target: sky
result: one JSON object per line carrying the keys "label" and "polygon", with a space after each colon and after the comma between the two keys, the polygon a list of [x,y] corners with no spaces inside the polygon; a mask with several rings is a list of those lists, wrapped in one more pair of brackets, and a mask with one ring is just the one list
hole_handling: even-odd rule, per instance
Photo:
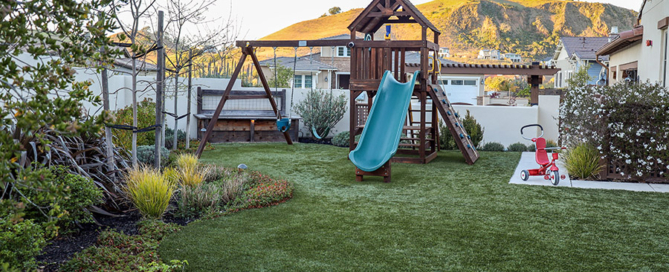
{"label": "sky", "polygon": [[[339,0],[335,1],[299,0],[219,0],[218,5],[210,10],[219,16],[226,16],[230,14],[240,21],[241,38],[248,40],[258,39],[280,30],[293,24],[306,20],[314,19],[327,12],[330,7],[337,6],[341,7],[342,11],[347,11],[354,8],[365,8],[371,0]],[[608,3],[637,11],[640,9],[642,0],[586,0],[586,2],[595,2]],[[430,0],[410,0],[413,4],[417,5],[432,1]]]}
{"label": "sky", "polygon": [[[205,15],[209,19],[226,19],[231,18],[236,21],[240,32],[239,40],[256,40],[278,31],[293,24],[303,21],[317,18],[328,11],[328,9],[334,6],[340,7],[344,12],[356,8],[363,8],[367,6],[371,0],[338,0],[334,1],[312,0],[217,0],[217,3],[208,10]],[[642,0],[581,0],[579,1],[592,2],[609,3],[618,6],[638,11],[641,6]],[[433,0],[411,0],[412,4],[419,5]],[[125,20],[128,15],[122,13],[121,18]],[[148,25],[156,24],[147,21],[142,23]],[[159,5],[166,0],[158,0]]]}

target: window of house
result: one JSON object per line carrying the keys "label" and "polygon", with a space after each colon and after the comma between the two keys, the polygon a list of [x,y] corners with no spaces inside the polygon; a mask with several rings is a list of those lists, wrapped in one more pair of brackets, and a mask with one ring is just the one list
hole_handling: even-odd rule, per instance
{"label": "window of house", "polygon": [[464,83],[464,85],[469,86],[475,86],[477,85],[477,81],[475,80],[465,80]]}
{"label": "window of house", "polygon": [[304,83],[304,88],[310,89],[311,87],[312,89],[312,82],[313,84],[312,77],[311,75],[305,75],[304,81],[305,85]]}
{"label": "window of house", "polygon": [[294,81],[293,81],[295,89],[296,88],[302,88],[302,81],[303,83],[302,78],[304,76],[300,75],[295,75],[294,77]]}
{"label": "window of house", "polygon": [[464,81],[462,80],[451,80],[451,85],[463,85],[464,83]]}
{"label": "window of house", "polygon": [[337,48],[337,57],[349,57],[351,56],[351,52],[348,47],[342,46],[338,47]]}
{"label": "window of house", "polygon": [[448,80],[438,80],[438,84],[441,85],[448,85]]}

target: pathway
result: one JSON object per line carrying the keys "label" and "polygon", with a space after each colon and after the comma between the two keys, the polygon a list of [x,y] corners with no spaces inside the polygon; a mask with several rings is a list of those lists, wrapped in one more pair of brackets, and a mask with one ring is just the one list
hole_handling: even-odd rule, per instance
{"label": "pathway", "polygon": [[[630,183],[626,182],[593,181],[579,180],[572,180],[570,179],[566,169],[559,159],[558,166],[560,169],[560,175],[565,175],[565,179],[559,181],[558,187],[568,187],[594,189],[623,190],[645,192],[669,192],[669,184]],[[538,168],[538,165],[535,161],[535,152],[523,152],[521,158],[513,176],[511,178],[509,183],[512,184],[535,185],[544,186],[552,186],[549,180],[544,180],[544,178],[540,176],[531,176],[528,181],[523,181],[520,177],[520,172],[525,169],[531,169]]]}

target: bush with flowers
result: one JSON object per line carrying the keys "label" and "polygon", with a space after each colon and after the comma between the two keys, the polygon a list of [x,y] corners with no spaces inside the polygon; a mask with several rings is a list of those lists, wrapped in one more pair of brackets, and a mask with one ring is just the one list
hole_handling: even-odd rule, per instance
{"label": "bush with flowers", "polygon": [[666,177],[669,170],[669,152],[667,148],[669,141],[669,93],[667,89],[658,84],[647,83],[621,83],[610,86],[587,86],[582,79],[587,77],[587,72],[580,71],[571,79],[570,88],[566,93],[560,109],[561,126],[560,130],[563,141],[569,146],[574,146],[579,143],[586,142],[596,147],[602,158],[607,160],[617,167],[616,171],[628,179],[644,179],[650,177]]}

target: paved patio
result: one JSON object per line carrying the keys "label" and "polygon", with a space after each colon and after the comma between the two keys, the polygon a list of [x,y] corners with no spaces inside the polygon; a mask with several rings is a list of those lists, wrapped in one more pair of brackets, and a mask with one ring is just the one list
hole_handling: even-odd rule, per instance
{"label": "paved patio", "polygon": [[[557,187],[568,187],[594,189],[621,190],[645,192],[660,192],[664,193],[669,192],[669,184],[630,183],[622,182],[597,181],[571,180],[566,169],[560,160],[558,160],[558,166],[560,169],[560,175],[565,175],[565,179],[560,181]],[[518,165],[513,175],[510,180],[510,184],[536,185],[543,186],[553,186],[549,180],[544,180],[543,176],[531,176],[527,181],[523,181],[520,177],[520,172],[525,169],[531,169],[538,168],[538,165],[535,160],[535,156],[534,152],[523,152]]]}

